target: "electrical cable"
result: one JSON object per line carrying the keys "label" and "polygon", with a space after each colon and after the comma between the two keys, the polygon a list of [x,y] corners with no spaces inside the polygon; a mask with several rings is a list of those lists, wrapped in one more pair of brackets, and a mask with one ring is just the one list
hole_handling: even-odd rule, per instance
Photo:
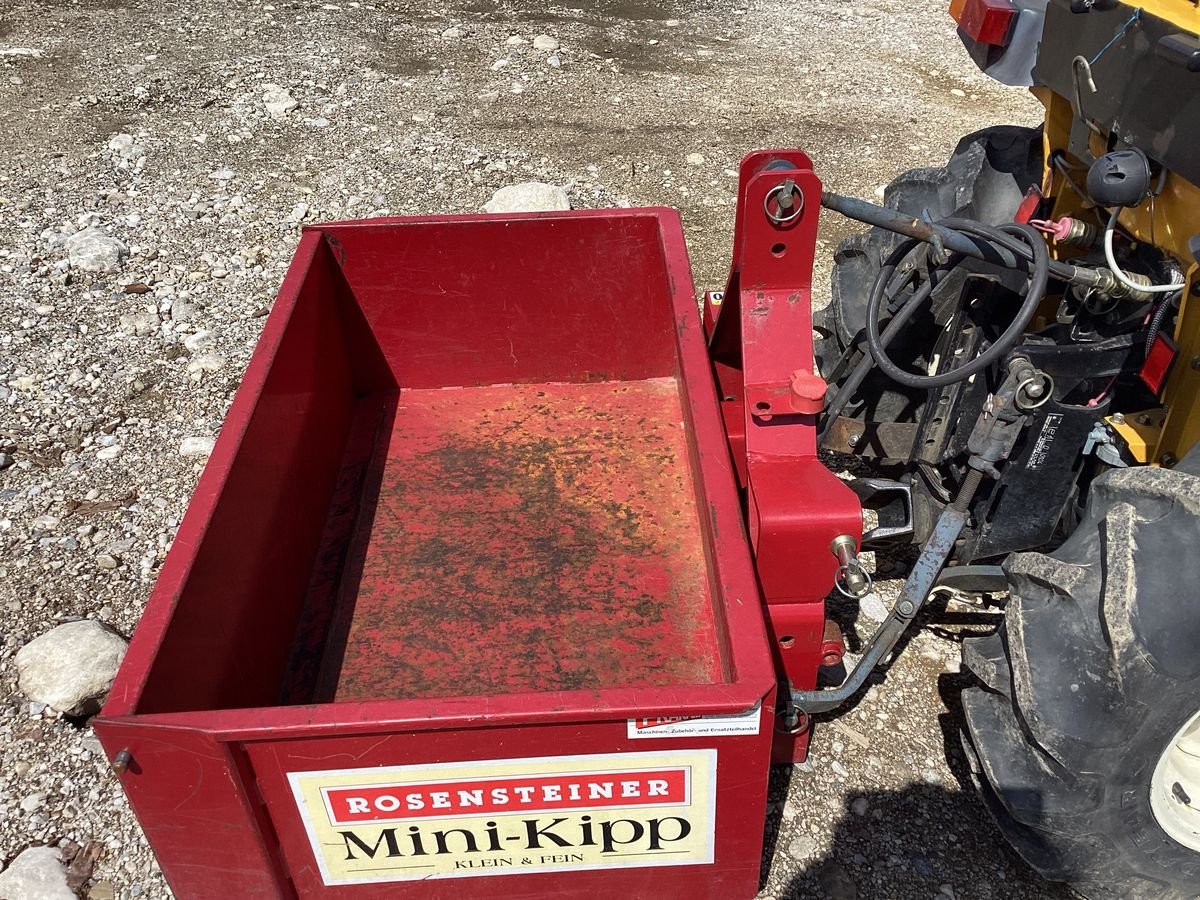
{"label": "electrical cable", "polygon": [[1120,210],[1116,207],[1111,214],[1105,229],[1103,243],[1105,257],[1109,268],[1117,279],[1128,288],[1145,293],[1168,293],[1180,290],[1184,287],[1184,283],[1175,283],[1163,285],[1142,285],[1131,280],[1119,266],[1115,258],[1113,247],[1113,239]]}
{"label": "electrical cable", "polygon": [[1182,296],[1182,291],[1178,291],[1173,295],[1168,297],[1161,302],[1152,315],[1149,323],[1147,335],[1144,347],[1145,355],[1149,356],[1158,335],[1166,319],[1167,315],[1178,303]]}

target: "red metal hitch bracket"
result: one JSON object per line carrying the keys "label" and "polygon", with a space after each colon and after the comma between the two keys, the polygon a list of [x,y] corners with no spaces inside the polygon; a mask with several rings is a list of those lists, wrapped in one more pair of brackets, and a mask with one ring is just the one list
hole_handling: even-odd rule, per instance
{"label": "red metal hitch bracket", "polygon": [[[711,356],[721,392],[723,416],[739,479],[746,492],[747,521],[780,680],[800,690],[815,688],[819,666],[834,655],[826,639],[824,599],[832,588],[838,561],[829,548],[834,538],[848,534],[858,546],[862,531],[861,505],[856,495],[817,458],[816,418],[823,405],[825,384],[813,371],[811,284],[822,185],[805,153],[795,150],[764,150],[747,155],[741,163],[732,266],[724,293],[705,297],[705,317]],[[806,719],[778,722],[773,756],[776,762],[803,761],[809,738]]]}

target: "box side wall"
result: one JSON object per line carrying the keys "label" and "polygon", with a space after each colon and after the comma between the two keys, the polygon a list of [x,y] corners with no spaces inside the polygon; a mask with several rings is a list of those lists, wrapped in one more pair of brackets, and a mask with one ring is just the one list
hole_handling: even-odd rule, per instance
{"label": "box side wall", "polygon": [[712,600],[728,680],[761,685],[774,684],[775,676],[763,620],[762,603],[737,489],[737,483],[723,421],[715,379],[697,306],[695,289],[682,228],[677,213],[672,211],[664,217],[660,233],[661,251],[673,291],[677,376],[682,406],[686,413],[689,461],[706,558]]}
{"label": "box side wall", "polygon": [[128,770],[120,776],[122,786],[175,896],[192,900],[244,897],[265,900],[295,900],[269,819],[258,798],[246,755],[237,745],[225,743],[197,730],[146,727],[135,723],[97,720],[95,730],[110,759],[125,750],[133,757]]}
{"label": "box side wall", "polygon": [[323,230],[400,387],[427,388],[481,384],[629,380],[674,375],[675,349],[672,337],[671,285],[659,251],[659,213],[622,211],[595,215],[572,214],[514,217],[459,217],[449,220],[371,222],[326,226]]}
{"label": "box side wall", "polygon": [[[753,896],[757,889],[763,838],[772,721],[766,701],[759,709],[756,734],[631,739],[627,720],[558,726],[510,726],[450,731],[256,743],[246,747],[299,896],[331,896],[360,900],[402,896],[416,898],[517,898],[617,896],[727,900]],[[681,758],[696,770],[689,811],[670,808],[645,814],[664,822],[663,833],[673,837],[683,830],[673,818],[689,821],[689,837],[699,844],[711,837],[709,862],[670,852],[677,846],[665,841],[657,848],[628,821],[641,815],[618,807],[597,809],[586,806],[541,813],[489,812],[471,824],[457,814],[395,823],[396,854],[392,854],[382,833],[391,826],[346,826],[330,835],[313,822],[327,813],[319,800],[301,811],[307,789],[295,776],[307,772],[316,784],[383,778],[398,766],[416,770],[436,788],[475,778],[468,784],[503,785],[503,780],[478,780],[476,773],[525,769],[552,774],[571,767],[606,777],[625,763],[643,771],[676,764]],[[605,830],[626,842],[607,853],[585,847],[588,821],[598,844]],[[350,865],[370,866],[367,883],[345,883],[346,874],[337,867],[351,857]],[[358,840],[342,836],[343,845],[319,862],[314,848],[347,832]],[[713,761],[711,796],[705,794],[697,756]],[[454,860],[428,865],[439,853],[438,830]],[[529,820],[548,830],[529,850]],[[463,830],[472,831],[478,852],[470,851]],[[415,829],[424,835],[419,845],[412,842]]]}
{"label": "box side wall", "polygon": [[[191,557],[186,577],[176,588],[159,583],[173,594],[164,600],[157,591],[152,603],[169,603],[174,611],[145,683],[138,710],[144,712],[266,706],[276,702],[321,530],[325,522],[357,393],[381,386],[379,372],[372,369],[371,346],[359,336],[353,344],[348,339],[356,326],[352,311],[340,310],[345,292],[328,248],[317,247],[285,319],[271,320],[255,355],[274,349],[262,384],[244,383],[235,402],[253,404],[233,458],[215,456],[210,466],[227,464],[219,480],[219,496],[207,520],[191,523],[195,537],[185,541],[183,529],[171,553]],[[191,504],[202,517],[206,491],[213,487],[207,471]]]}

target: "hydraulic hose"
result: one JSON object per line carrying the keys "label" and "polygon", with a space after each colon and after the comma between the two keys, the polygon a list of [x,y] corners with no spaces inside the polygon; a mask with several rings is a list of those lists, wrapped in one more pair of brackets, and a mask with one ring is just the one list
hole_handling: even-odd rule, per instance
{"label": "hydraulic hose", "polygon": [[[905,386],[920,389],[932,389],[960,382],[990,367],[1002,359],[1021,339],[1045,295],[1051,266],[1048,252],[1042,236],[1030,226],[1022,224],[1007,224],[994,228],[969,220],[947,219],[938,224],[1001,244],[1019,256],[1032,262],[1030,280],[1022,305],[1012,322],[996,341],[978,356],[952,371],[929,375],[921,375],[903,370],[888,357],[879,326],[886,292],[895,264],[883,267],[873,287],[866,311],[866,338],[871,357],[876,365],[892,380]],[[911,305],[911,300],[898,315]],[[893,263],[894,253],[887,262]]]}

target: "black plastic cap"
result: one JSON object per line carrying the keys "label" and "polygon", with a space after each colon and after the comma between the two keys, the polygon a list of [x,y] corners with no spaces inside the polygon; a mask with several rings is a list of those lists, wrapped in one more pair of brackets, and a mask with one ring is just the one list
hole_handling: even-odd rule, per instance
{"label": "black plastic cap", "polygon": [[1090,167],[1086,181],[1087,191],[1093,201],[1103,207],[1125,206],[1132,207],[1139,205],[1149,194],[1151,179],[1149,160],[1143,152],[1137,149],[1127,149],[1108,153],[1098,158]]}

